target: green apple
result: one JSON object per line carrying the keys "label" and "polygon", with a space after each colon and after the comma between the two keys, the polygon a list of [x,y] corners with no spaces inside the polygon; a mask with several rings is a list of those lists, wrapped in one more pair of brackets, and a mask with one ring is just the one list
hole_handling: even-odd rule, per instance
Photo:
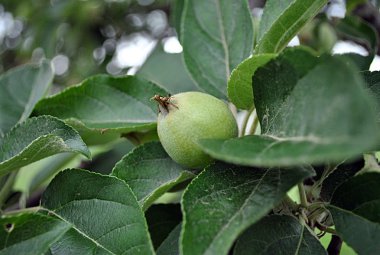
{"label": "green apple", "polygon": [[173,160],[182,165],[191,168],[202,168],[212,162],[212,158],[201,150],[197,142],[202,139],[228,139],[238,136],[238,129],[236,121],[232,113],[226,103],[208,94],[197,92],[186,92],[167,97],[162,97],[157,95],[153,98],[159,103],[159,109],[157,129],[159,138],[165,150]]}

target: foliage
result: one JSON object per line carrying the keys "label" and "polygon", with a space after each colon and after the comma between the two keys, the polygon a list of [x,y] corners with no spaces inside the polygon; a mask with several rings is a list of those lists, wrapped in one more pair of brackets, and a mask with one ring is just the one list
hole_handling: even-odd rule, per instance
{"label": "foliage", "polygon": [[[363,1],[348,1],[346,17],[329,19],[325,13],[327,1],[291,0],[281,1],[267,0],[261,17],[252,12],[250,0],[178,1],[158,1],[149,7],[142,7],[133,1],[58,2],[40,12],[47,14],[36,23],[65,18],[69,25],[79,22],[81,31],[89,32],[93,21],[89,14],[99,17],[113,14],[114,27],[127,30],[121,23],[123,12],[115,7],[131,8],[126,14],[152,8],[170,8],[166,11],[171,17],[171,27],[154,35],[160,43],[177,32],[184,52],[170,55],[158,44],[136,76],[120,72],[120,76],[99,74],[105,66],[90,64],[88,69],[80,69],[82,60],[75,53],[80,42],[70,32],[65,47],[76,70],[59,78],[48,59],[12,69],[0,75],[0,254],[255,254],[339,254],[341,248],[362,254],[380,254],[380,167],[377,160],[380,141],[380,74],[367,70],[377,52],[378,38],[377,30],[354,12],[362,5],[372,5]],[[156,133],[158,105],[151,99],[155,94],[166,95],[191,90],[203,91],[226,101],[236,116],[240,129],[239,137],[231,139],[204,139],[196,142],[215,161],[203,169],[188,169],[174,162],[163,148]],[[363,46],[368,52],[367,57],[351,54],[333,55],[330,50],[338,39],[348,39]],[[31,17],[33,10],[45,1],[24,1],[17,9],[13,1],[6,1],[4,5],[23,17]],[[57,52],[52,49],[57,38],[46,38],[43,48],[52,59]],[[31,25],[29,29],[38,41],[46,27]],[[73,86],[51,94],[53,82]],[[15,182],[27,179],[21,194],[17,193]],[[300,39],[301,47],[286,47],[295,36]],[[6,60],[11,56],[9,48],[1,61],[3,68],[7,69]],[[91,50],[99,45],[90,37],[86,44]],[[326,233],[334,235],[327,248],[323,237]],[[18,49],[15,59],[23,59],[27,55]],[[288,196],[291,189],[300,193],[298,198]],[[58,26],[52,21],[51,30]]]}

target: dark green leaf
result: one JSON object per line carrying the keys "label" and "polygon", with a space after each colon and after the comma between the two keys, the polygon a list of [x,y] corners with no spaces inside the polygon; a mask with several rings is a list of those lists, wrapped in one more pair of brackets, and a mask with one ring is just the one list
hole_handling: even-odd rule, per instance
{"label": "dark green leaf", "polygon": [[[253,86],[255,104],[263,135],[259,136],[249,136],[227,140],[205,140],[200,142],[203,149],[213,157],[233,163],[254,166],[268,166],[293,165],[309,163],[339,162],[351,157],[356,157],[365,151],[373,149],[379,142],[379,131],[374,110],[375,106],[374,100],[365,89],[365,85],[355,65],[345,58],[324,56],[316,59],[310,55],[306,57],[305,52],[298,49],[286,51],[278,58],[257,70],[253,78],[254,88]],[[290,60],[289,56],[297,56],[302,56],[302,62]]]}
{"label": "dark green leaf", "polygon": [[112,172],[113,175],[125,181],[133,191],[136,196],[139,203],[145,211],[155,200],[171,188],[177,184],[194,177],[194,175],[173,161],[165,151],[159,142],[150,142],[152,143],[145,144],[137,148],[123,158],[120,162],[116,164]]}
{"label": "dark green leaf", "polygon": [[352,62],[356,64],[360,71],[364,71],[369,70],[373,60],[373,56],[371,57],[367,56],[363,56],[355,53],[345,53],[347,54],[337,55],[338,57],[341,56],[345,58],[349,58]]}
{"label": "dark green leaf", "polygon": [[256,69],[270,61],[272,58],[276,57],[276,54],[258,54],[260,55],[255,55],[245,60],[235,68],[232,72],[229,80],[228,81],[228,97],[232,103],[239,108],[249,110],[253,105],[253,100],[252,77],[256,70]]}
{"label": "dark green leaf", "polygon": [[362,159],[359,160],[354,162],[341,164],[323,181],[322,186],[320,192],[320,196],[323,201],[330,201],[335,190],[343,183],[348,179],[352,177],[362,169],[363,169],[365,161]]}
{"label": "dark green leaf", "polygon": [[380,238],[380,179],[380,173],[366,173],[352,178],[341,185],[339,187],[334,193],[331,203],[328,207],[332,215],[336,230],[343,240],[357,252],[360,254],[376,254],[380,253],[380,244],[378,241]]}
{"label": "dark green leaf", "polygon": [[358,5],[363,4],[367,2],[367,0],[347,0],[346,2],[346,6],[347,12],[350,12],[354,10]]}
{"label": "dark green leaf", "polygon": [[71,225],[66,222],[53,218],[36,213],[22,213],[24,214],[10,215],[5,215],[0,218],[0,254],[4,255],[9,254],[19,254],[28,255],[43,254],[48,251],[49,247],[61,237],[64,233],[70,229]]}
{"label": "dark green leaf", "polygon": [[380,122],[380,71],[371,72],[369,71],[363,71],[362,74],[365,81],[369,90],[374,97],[376,101],[377,102],[375,112],[376,110],[377,116],[377,121]]}
{"label": "dark green leaf", "polygon": [[145,78],[159,84],[169,92],[173,94],[188,91],[195,91],[199,89],[196,86],[186,70],[182,60],[182,53],[166,53],[161,46],[157,46],[153,53],[149,57],[139,71],[137,75],[141,77]]}
{"label": "dark green leaf", "polygon": [[42,201],[42,206],[48,209],[53,214],[74,226],[57,244],[53,246],[51,250],[53,254],[99,254],[152,254],[153,250],[144,216],[130,188],[122,181],[114,177],[105,176],[78,169],[74,169],[64,171],[58,174],[48,187],[43,196]]}
{"label": "dark green leaf", "polygon": [[378,36],[375,29],[371,25],[364,21],[360,17],[354,16],[348,16],[338,22],[336,26],[337,31],[342,34],[349,39],[353,40],[365,46],[366,48],[372,56],[376,53],[377,47]]}
{"label": "dark green leaf", "polygon": [[0,76],[0,138],[4,136],[12,127],[18,123],[25,121],[29,116],[38,100],[44,95],[53,78],[53,74],[51,66],[49,62],[45,61],[38,65],[25,65],[11,70]]}
{"label": "dark green leaf", "polygon": [[157,204],[150,207],[146,212],[146,218],[153,245],[156,248],[161,245],[161,244],[168,236],[173,229],[181,222],[182,218],[181,209],[179,204]]}
{"label": "dark green leaf", "polygon": [[68,122],[82,134],[85,141],[90,141],[95,136],[98,140],[103,138],[106,140],[117,138],[120,134],[135,131],[147,131],[155,128],[157,116],[157,105],[150,98],[156,94],[167,95],[166,91],[154,84],[135,76],[117,77],[102,75],[89,78],[78,86],[71,87],[56,95],[42,100],[38,103],[35,110],[37,114],[47,114],[55,116]]}
{"label": "dark green leaf", "polygon": [[62,152],[78,152],[90,158],[90,153],[88,149],[77,132],[60,120],[50,116],[41,116],[28,119],[24,122],[17,125],[0,141],[0,175],[4,174],[12,170],[19,168],[46,157]]}
{"label": "dark green leaf", "polygon": [[289,42],[301,29],[304,25],[314,17],[327,2],[327,0],[286,0],[282,1],[272,0],[268,0],[265,5],[264,12],[261,18],[258,39],[258,44],[255,49],[255,53],[277,53],[287,46]]}
{"label": "dark green leaf", "polygon": [[[239,108],[248,110],[254,105],[254,101],[252,78],[256,70],[260,67],[268,63],[271,59],[275,58],[278,54],[257,54],[259,55],[254,55],[243,62],[232,72],[228,85],[228,91],[229,99]],[[295,67],[296,77],[301,78],[313,67],[317,64],[316,53],[307,47],[299,47],[287,49],[285,54],[280,55],[281,58],[289,64]]]}
{"label": "dark green leaf", "polygon": [[251,16],[246,0],[216,0],[212,1],[196,0],[186,0],[183,12],[181,38],[184,50],[184,60],[187,68],[199,87],[208,93],[220,98],[226,98],[226,85],[231,72],[238,64],[250,55],[253,45],[253,28]]}
{"label": "dark green leaf", "polygon": [[95,242],[88,238],[84,238],[82,234],[75,230],[76,229],[71,228],[62,238],[52,245],[49,252],[53,255],[79,254],[84,255],[114,255],[118,253],[113,253],[109,251],[101,246],[95,241]]}
{"label": "dark green leaf", "polygon": [[162,243],[158,248],[156,252],[157,255],[177,255],[180,253],[179,248],[179,241],[181,229],[181,223],[174,228],[168,236]]}
{"label": "dark green leaf", "polygon": [[[359,208],[364,204],[367,204],[373,201],[380,200],[380,174],[373,172],[359,175],[350,179],[338,187],[334,193],[331,202],[334,205],[350,211],[355,211]],[[380,216],[378,220],[380,224]],[[361,215],[365,217],[367,215]]]}
{"label": "dark green leaf", "polygon": [[289,189],[297,183],[314,174],[312,171],[300,168],[288,169],[280,169],[276,168],[268,169],[259,169],[236,166],[219,163],[206,168],[198,177],[194,179],[185,192],[182,203],[184,219],[181,241],[182,255],[190,254],[194,255],[199,254],[227,254],[234,241],[244,230],[267,214],[272,208],[278,204]]}
{"label": "dark green leaf", "polygon": [[234,255],[240,255],[259,254],[263,255],[268,254],[293,254],[298,255],[307,254],[311,254],[315,255],[320,254],[326,254],[326,251],[316,237],[305,226],[300,224],[294,217],[288,216],[273,215],[264,218],[245,231],[239,238],[234,249]]}
{"label": "dark green leaf", "polygon": [[346,210],[331,205],[327,207],[332,215],[336,230],[342,239],[350,246],[359,254],[380,254],[380,245],[378,241],[380,238],[380,224],[370,221],[365,218],[358,215],[351,211]]}
{"label": "dark green leaf", "polygon": [[368,23],[363,20],[359,17],[355,16],[347,16],[336,24],[336,29],[339,35],[345,39],[349,39],[365,47],[369,53],[368,56],[363,56],[355,54],[344,54],[349,56],[358,66],[362,70],[369,70],[370,66],[377,51],[377,47],[378,37],[376,30]]}

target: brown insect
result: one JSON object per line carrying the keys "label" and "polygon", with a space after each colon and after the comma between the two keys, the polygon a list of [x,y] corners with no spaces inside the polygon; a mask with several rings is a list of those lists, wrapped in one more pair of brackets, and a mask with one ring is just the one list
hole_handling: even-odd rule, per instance
{"label": "brown insect", "polygon": [[[169,105],[170,105],[178,109],[178,105],[177,107],[173,102],[170,101],[174,98],[169,94],[167,97],[162,96],[157,94],[152,97],[151,100],[153,100],[157,101],[159,105],[160,106],[166,110],[168,113],[169,109],[168,110]],[[161,110],[159,106],[158,108],[159,112],[161,112]]]}

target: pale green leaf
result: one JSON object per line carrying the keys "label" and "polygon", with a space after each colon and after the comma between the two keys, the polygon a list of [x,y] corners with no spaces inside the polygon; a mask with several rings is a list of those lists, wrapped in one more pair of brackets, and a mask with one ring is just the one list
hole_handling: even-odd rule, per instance
{"label": "pale green leaf", "polygon": [[228,97],[231,102],[235,104],[235,106],[241,109],[249,110],[254,104],[253,99],[252,77],[255,73],[256,69],[270,61],[273,58],[277,56],[274,54],[258,54],[260,55],[255,55],[245,60],[240,64],[233,70],[229,79],[227,88],[228,92]]}
{"label": "pale green leaf", "polygon": [[326,0],[286,0],[282,1],[274,0],[268,0],[265,5],[264,12],[261,19],[260,24],[258,40],[258,44],[255,49],[255,53],[277,53],[287,46],[290,40],[300,31],[302,27],[314,17],[328,1]]}

